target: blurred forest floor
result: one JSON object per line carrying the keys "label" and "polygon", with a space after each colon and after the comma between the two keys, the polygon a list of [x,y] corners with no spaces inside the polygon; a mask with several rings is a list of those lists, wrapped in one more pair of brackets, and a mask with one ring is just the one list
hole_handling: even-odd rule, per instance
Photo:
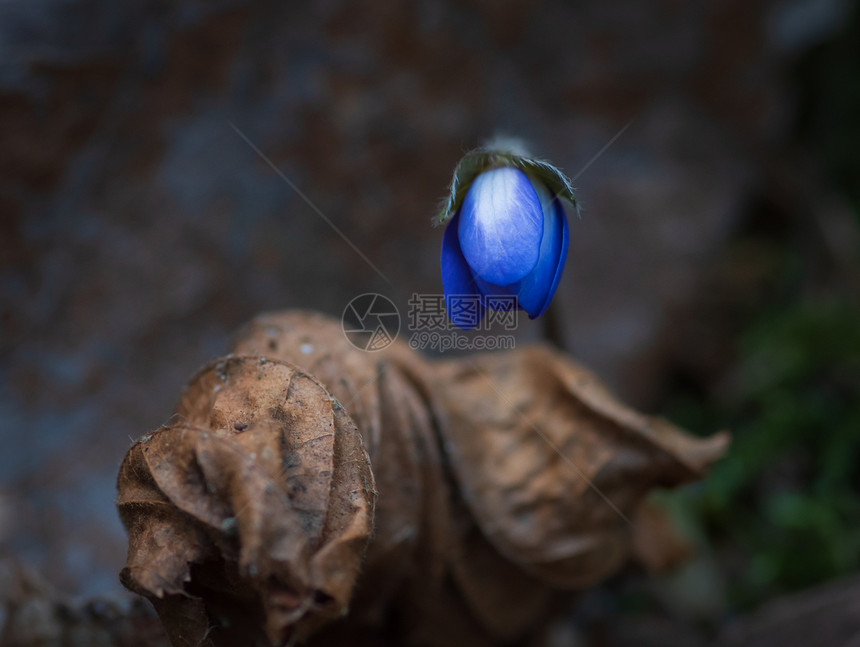
{"label": "blurred forest floor", "polygon": [[[735,435],[730,454],[702,484],[657,497],[695,548],[691,562],[666,577],[627,571],[582,597],[550,633],[551,644],[599,647],[630,645],[848,645],[860,639],[860,475],[860,9],[845,1],[646,3],[485,2],[327,3],[294,10],[269,2],[157,3],[42,0],[0,3],[0,443],[0,555],[11,555],[73,599],[117,595],[126,542],[113,505],[116,468],[131,440],[164,422],[185,380],[200,365],[223,352],[234,329],[260,311],[296,306],[339,315],[353,295],[375,291],[389,295],[405,314],[411,293],[438,293],[439,232],[427,224],[461,153],[499,131],[519,135],[574,176],[584,204],[583,218],[571,224],[571,256],[557,297],[563,343],[631,403],[703,434],[727,427]],[[244,137],[310,197],[387,276],[374,273],[279,177]],[[517,334],[522,344],[543,336],[540,322],[522,322]],[[590,159],[632,118],[630,128],[590,166]]]}

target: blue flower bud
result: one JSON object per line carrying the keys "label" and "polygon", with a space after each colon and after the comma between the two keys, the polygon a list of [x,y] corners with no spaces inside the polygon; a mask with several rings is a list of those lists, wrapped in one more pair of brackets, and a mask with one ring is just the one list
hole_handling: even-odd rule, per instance
{"label": "blue flower bud", "polygon": [[549,305],[558,285],[567,255],[569,233],[566,215],[559,196],[576,205],[569,181],[556,169],[545,163],[511,153],[488,151],[478,151],[467,156],[455,172],[451,196],[440,220],[449,219],[442,244],[441,269],[446,307],[453,323],[463,329],[475,328],[483,316],[484,310],[500,300],[487,297],[509,297],[501,301],[526,311],[532,319],[541,315]]}

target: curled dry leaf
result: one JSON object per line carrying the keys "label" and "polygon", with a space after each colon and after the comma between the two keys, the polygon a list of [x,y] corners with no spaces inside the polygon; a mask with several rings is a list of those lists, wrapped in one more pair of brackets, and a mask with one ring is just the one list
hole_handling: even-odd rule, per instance
{"label": "curled dry leaf", "polygon": [[638,508],[634,519],[633,550],[634,557],[651,573],[663,573],[678,567],[692,556],[693,548],[688,538],[684,537],[679,534],[666,510],[655,502],[646,499]]}
{"label": "curled dry leaf", "polygon": [[450,420],[446,430],[447,448],[463,494],[483,533],[505,557],[552,586],[571,590],[589,587],[615,570],[629,554],[633,513],[649,490],[657,486],[670,487],[701,477],[704,466],[722,453],[728,436],[720,433],[708,440],[693,439],[665,421],[638,414],[615,400],[592,374],[548,348],[537,346],[502,354],[487,354],[437,366],[434,385],[442,397]]}
{"label": "curled dry leaf", "polygon": [[[229,357],[207,366],[190,383],[177,410],[177,423],[151,433],[131,448],[120,469],[118,508],[130,535],[128,560],[120,578],[128,588],[151,598],[175,645],[206,645],[216,636],[224,644],[252,644],[255,639],[281,645],[294,636],[302,639],[317,625],[346,612],[372,526],[375,491],[369,460],[358,431],[341,405],[313,378],[290,364],[256,357]],[[209,638],[213,626],[221,629]]]}
{"label": "curled dry leaf", "polygon": [[411,645],[496,645],[520,639],[546,618],[561,591],[577,591],[604,579],[632,555],[637,511],[649,489],[695,480],[725,449],[727,434],[697,440],[663,421],[638,414],[616,401],[592,374],[548,348],[539,347],[430,363],[397,342],[381,353],[365,353],[350,346],[338,323],[314,313],[288,312],[261,316],[244,328],[231,355],[205,368],[191,381],[177,409],[176,423],[149,434],[131,448],[120,469],[118,506],[130,536],[128,564],[120,576],[127,587],[151,598],[175,645],[281,644],[313,635],[311,645],[358,643],[361,638]]}

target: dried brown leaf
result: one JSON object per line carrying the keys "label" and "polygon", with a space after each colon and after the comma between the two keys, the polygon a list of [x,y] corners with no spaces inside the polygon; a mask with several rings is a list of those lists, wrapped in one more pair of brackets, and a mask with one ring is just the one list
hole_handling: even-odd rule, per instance
{"label": "dried brown leaf", "polygon": [[441,395],[451,423],[446,429],[447,448],[465,500],[487,538],[505,557],[554,587],[573,589],[587,588],[611,573],[629,556],[632,518],[643,497],[655,486],[672,487],[700,477],[706,464],[722,454],[728,437],[724,433],[705,440],[693,438],[665,421],[638,414],[615,400],[591,373],[547,347],[531,347],[506,353],[486,354],[438,365],[433,386]]}
{"label": "dried brown leaf", "polygon": [[227,635],[264,636],[273,644],[282,644],[293,636],[303,637],[319,623],[345,614],[372,527],[374,496],[373,477],[361,438],[346,412],[316,380],[290,364],[253,357],[228,357],[205,368],[191,381],[178,408],[179,423],[154,431],[131,448],[120,470],[118,507],[130,536],[128,563],[121,575],[124,585],[152,599],[175,644],[203,644],[212,625],[223,627],[210,638],[228,645]]}
{"label": "dried brown leaf", "polygon": [[636,559],[650,572],[655,574],[670,571],[689,559],[693,551],[691,544],[680,535],[667,512],[656,504],[646,500],[638,508],[634,519],[633,552]]}
{"label": "dried brown leaf", "polygon": [[[259,316],[242,331],[232,355],[207,367],[192,380],[177,411],[179,421],[144,438],[130,450],[120,472],[120,510],[130,534],[129,560],[122,577],[127,586],[152,598],[176,645],[240,644],[256,637],[280,645],[290,637],[306,637],[350,607],[349,619],[318,632],[313,644],[343,644],[343,635],[362,627],[362,636],[382,636],[395,617],[402,644],[490,646],[523,638],[551,611],[559,590],[580,590],[608,576],[632,555],[632,524],[644,496],[655,486],[671,487],[702,476],[704,468],[724,451],[726,435],[696,440],[664,421],[639,414],[618,403],[590,373],[548,348],[538,347],[442,362],[428,362],[397,342],[383,353],[366,353],[350,346],[338,323],[314,313],[288,312]],[[374,509],[374,478],[379,500]]]}
{"label": "dried brown leaf", "polygon": [[[373,354],[358,350],[349,343],[338,323],[316,313],[290,311],[263,315],[250,322],[241,332],[233,349],[235,353],[263,355],[297,364],[324,382],[358,424],[368,449],[379,495],[375,512],[373,540],[369,547],[351,614],[354,622],[375,625],[383,624],[395,597],[398,604],[426,607],[425,601],[441,599],[446,565],[456,534],[451,528],[449,480],[444,472],[436,417],[420,378],[412,376],[386,354]],[[420,371],[426,366],[422,359],[397,345],[406,355],[406,363],[411,370]]]}

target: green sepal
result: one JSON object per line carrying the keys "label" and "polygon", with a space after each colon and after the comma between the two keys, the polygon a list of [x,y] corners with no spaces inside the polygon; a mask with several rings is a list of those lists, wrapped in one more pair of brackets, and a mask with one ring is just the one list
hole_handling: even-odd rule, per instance
{"label": "green sepal", "polygon": [[460,207],[471,184],[478,175],[493,168],[510,167],[517,168],[544,183],[552,194],[568,201],[579,216],[579,208],[571,181],[561,170],[546,161],[509,150],[486,147],[481,147],[466,154],[456,166],[450,186],[448,196],[441,204],[439,214],[432,219],[434,226],[442,225],[449,221]]}

